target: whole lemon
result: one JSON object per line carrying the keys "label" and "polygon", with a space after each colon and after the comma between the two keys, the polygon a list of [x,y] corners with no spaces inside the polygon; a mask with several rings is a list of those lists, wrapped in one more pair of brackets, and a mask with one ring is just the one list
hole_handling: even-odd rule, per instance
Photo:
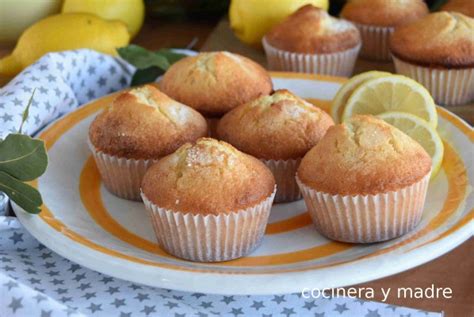
{"label": "whole lemon", "polygon": [[0,0],[0,44],[10,44],[13,46],[20,35],[26,28],[35,22],[49,15],[59,13],[61,6],[61,0],[43,0],[39,1],[23,0]]}
{"label": "whole lemon", "polygon": [[253,45],[260,46],[262,37],[275,25],[304,5],[309,4],[328,10],[329,0],[232,0],[229,11],[230,25],[235,34],[242,42]]}
{"label": "whole lemon", "polygon": [[45,54],[49,52],[85,48],[90,48],[100,52],[115,55],[117,47],[125,46],[129,43],[130,37],[125,24],[120,21],[107,21],[92,14],[80,13],[71,13],[54,15],[41,20],[26,29],[19,39],[11,55],[0,60],[0,74],[7,76],[13,76]]}
{"label": "whole lemon", "polygon": [[120,20],[127,24],[127,26],[132,38],[137,34],[143,24],[145,7],[143,1],[144,0],[65,0],[63,4],[62,13],[77,12],[91,13],[108,20]]}

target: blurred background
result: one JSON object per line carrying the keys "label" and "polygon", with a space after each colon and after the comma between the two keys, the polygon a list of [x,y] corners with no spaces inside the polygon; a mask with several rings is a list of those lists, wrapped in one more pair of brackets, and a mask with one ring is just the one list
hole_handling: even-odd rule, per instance
{"label": "blurred background", "polygon": [[[98,13],[106,11],[113,12],[117,12],[116,16],[112,13],[104,14],[115,18],[120,16],[121,7],[137,6],[136,1],[122,0],[109,1],[97,0],[4,0],[0,0],[0,44],[2,48],[13,47],[16,41],[24,30],[29,26],[41,19],[49,15],[60,13],[63,6],[72,8],[71,11],[88,11]],[[231,0],[144,0],[146,23],[152,23],[158,20],[169,22],[180,22],[187,21],[200,22],[204,24],[215,24],[221,17],[227,13],[230,5]],[[346,0],[322,0],[313,2],[318,2],[322,4],[329,2],[329,12],[333,15],[338,15]],[[439,6],[446,1],[440,0],[425,0],[431,8]],[[303,2],[298,0],[280,0],[283,2]],[[135,10],[132,8],[127,15],[133,15]],[[257,2],[254,0],[245,0],[252,4]],[[102,3],[108,3],[108,8]],[[266,2],[260,0],[261,4]],[[95,6],[97,9],[90,8]]]}
{"label": "blurred background", "polygon": [[[84,48],[88,48],[116,56],[116,48],[125,46],[132,43],[153,51],[166,47],[179,48],[191,48],[199,50],[228,50],[243,54],[263,64],[265,63],[261,48],[261,37],[273,26],[305,4],[311,4],[329,11],[332,15],[337,16],[346,1],[342,0],[0,0],[0,86],[6,83],[23,69],[48,52]],[[447,0],[426,0],[432,10],[441,6]],[[127,28],[128,35],[124,35],[122,26],[116,25],[117,21]]]}

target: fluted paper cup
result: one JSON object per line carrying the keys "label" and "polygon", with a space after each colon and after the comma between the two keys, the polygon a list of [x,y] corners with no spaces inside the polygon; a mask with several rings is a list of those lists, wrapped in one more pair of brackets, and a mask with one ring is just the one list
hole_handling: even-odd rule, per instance
{"label": "fluted paper cup", "polygon": [[333,195],[317,191],[307,186],[297,177],[297,182],[300,188],[310,215],[318,231],[325,236],[334,240],[353,243],[370,243],[384,241],[398,237],[412,230],[421,219],[431,172],[423,178],[410,186],[395,191],[373,195],[357,195],[353,196]]}
{"label": "fluted paper cup", "polygon": [[461,105],[474,101],[474,68],[467,68],[451,69],[420,66],[406,62],[392,55],[394,61],[396,72],[411,78],[417,81],[427,88],[430,93],[437,104],[448,106]]}
{"label": "fluted paper cup", "polygon": [[275,190],[270,196],[260,203],[252,207],[220,215],[205,215],[180,212],[162,208],[154,204],[142,193],[142,198],[146,208],[150,213],[154,229],[159,245],[170,254],[183,259],[200,262],[217,262],[226,261],[242,257],[250,253],[259,246],[264,234],[275,193]]}
{"label": "fluted paper cup", "polygon": [[272,172],[276,181],[277,189],[275,200],[276,203],[287,202],[295,201],[301,199],[301,193],[295,179],[297,169],[301,161],[301,158],[297,159],[283,160],[268,160],[260,159]]}
{"label": "fluted paper cup", "polygon": [[330,54],[307,54],[290,52],[278,49],[272,46],[263,38],[262,43],[266,54],[268,65],[270,70],[320,74],[336,76],[343,76],[347,77],[352,75],[354,67],[361,45],[355,47],[348,50],[343,51]]}
{"label": "fluted paper cup", "polygon": [[381,61],[391,61],[391,56],[389,48],[389,39],[395,28],[393,27],[387,27],[367,25],[357,23],[353,22],[356,27],[358,28],[361,35],[362,43],[361,51],[360,53],[361,57],[372,60]]}
{"label": "fluted paper cup", "polygon": [[97,166],[103,182],[108,191],[117,196],[124,199],[140,201],[141,200],[140,193],[141,182],[145,173],[149,167],[158,160],[153,160],[129,159],[116,156],[110,155],[98,150],[89,142],[87,142],[91,151]]}

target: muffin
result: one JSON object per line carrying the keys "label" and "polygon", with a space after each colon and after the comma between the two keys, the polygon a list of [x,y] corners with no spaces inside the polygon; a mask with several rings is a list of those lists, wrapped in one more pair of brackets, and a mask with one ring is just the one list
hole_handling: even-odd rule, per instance
{"label": "muffin", "polygon": [[351,21],[356,25],[360,32],[362,40],[361,56],[368,59],[380,61],[391,61],[391,57],[388,44],[389,39],[395,28],[404,24],[412,22],[426,16],[429,12],[428,8],[423,0],[349,0],[343,8],[341,12],[341,17]]}
{"label": "muffin", "polygon": [[[240,55],[227,52],[207,52],[182,59],[171,66],[165,74],[160,84],[162,91],[174,99],[195,109],[208,118],[219,118],[227,112],[239,105],[254,99],[262,95],[268,95],[272,90],[272,81],[266,70],[256,63],[249,59]],[[217,120],[209,120],[214,124]]]}
{"label": "muffin", "polygon": [[277,190],[275,202],[288,202],[300,199],[301,195],[295,180],[296,170],[302,158],[323,136],[328,128],[334,124],[330,116],[323,111],[286,90],[277,90],[271,95],[261,97],[251,102],[242,105],[229,112],[220,120],[217,130],[218,137],[234,146],[238,149],[259,159],[273,172],[277,185]]}
{"label": "muffin", "polygon": [[383,241],[403,235],[413,229],[420,221],[422,214],[431,171],[431,158],[419,144],[401,131],[379,119],[371,116],[358,115],[343,123],[331,127],[319,143],[304,156],[297,172],[297,181],[312,219],[318,231],[328,238],[340,241],[355,243],[367,243]]}
{"label": "muffin", "polygon": [[444,105],[453,105],[464,104],[474,100],[474,19],[459,13],[451,12],[437,12],[415,22],[396,29],[390,41],[390,46],[397,73],[405,75],[414,79],[424,85],[430,92],[437,103]]}
{"label": "muffin", "polygon": [[168,155],[187,142],[193,141],[208,134],[206,120],[195,110],[171,99],[153,86],[148,85],[121,93],[108,107],[95,118],[89,129],[89,145],[105,186],[111,193],[119,197],[132,200],[140,200],[140,183],[145,172],[150,165],[162,157]]}
{"label": "muffin", "polygon": [[260,243],[264,233],[275,192],[275,183],[272,173],[258,160],[237,150],[227,143],[208,138],[201,138],[192,144],[188,143],[184,145],[171,155],[165,157],[147,171],[142,183],[142,195],[146,208],[150,212],[157,239],[161,247],[174,256],[192,261],[207,262],[225,261],[245,256],[254,250]]}
{"label": "muffin", "polygon": [[361,43],[360,35],[356,27],[348,21],[332,17],[325,11],[311,5],[305,5],[289,16],[281,23],[273,27],[264,37],[262,42],[267,58],[269,69],[278,70],[344,76],[351,76]]}
{"label": "muffin", "polygon": [[472,18],[474,18],[474,1],[472,0],[450,0],[440,8],[442,9],[440,10],[447,11],[452,11],[456,12],[461,13]]}

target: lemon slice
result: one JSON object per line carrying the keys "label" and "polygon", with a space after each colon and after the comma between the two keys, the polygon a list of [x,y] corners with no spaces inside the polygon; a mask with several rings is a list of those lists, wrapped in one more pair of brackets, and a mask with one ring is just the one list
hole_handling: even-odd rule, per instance
{"label": "lemon slice", "polygon": [[392,111],[397,111],[410,113],[419,117],[427,121],[432,127],[436,128],[438,119],[435,105],[432,97],[425,87],[413,80],[404,76],[398,75],[383,77],[369,80],[362,84],[354,90],[347,103],[342,116],[342,122],[357,114],[368,114],[377,115],[381,113]]}
{"label": "lemon slice", "polygon": [[341,117],[344,110],[344,107],[354,90],[358,87],[363,83],[371,79],[383,77],[393,75],[387,72],[373,71],[368,71],[370,72],[365,72],[352,77],[339,89],[333,100],[331,107],[331,115],[335,123],[339,123]]}
{"label": "lemon slice", "polygon": [[431,178],[433,178],[438,172],[441,166],[443,160],[444,148],[443,143],[435,128],[434,128],[425,121],[414,115],[408,113],[398,112],[387,112],[376,116],[378,117],[402,131],[420,144],[432,158],[432,171]]}

